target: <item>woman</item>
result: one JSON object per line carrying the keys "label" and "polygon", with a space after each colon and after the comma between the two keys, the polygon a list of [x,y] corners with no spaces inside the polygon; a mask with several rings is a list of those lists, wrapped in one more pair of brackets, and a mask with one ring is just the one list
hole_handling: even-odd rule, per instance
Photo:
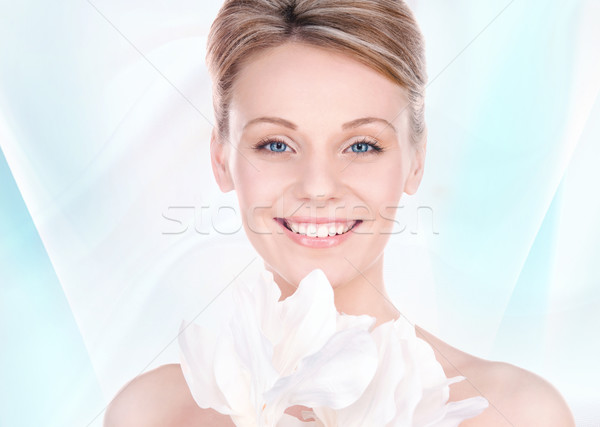
{"label": "woman", "polygon": [[[281,290],[282,299],[292,295],[301,279],[317,267],[323,270],[332,286],[337,310],[349,314],[369,314],[380,324],[401,316],[388,299],[383,281],[383,252],[392,228],[394,211],[403,193],[416,193],[423,175],[427,139],[424,118],[424,93],[426,77],[422,36],[410,10],[401,1],[226,0],[210,31],[207,60],[214,85],[214,104],[216,123],[211,139],[211,158],[216,179],[222,191],[237,191],[245,231]],[[416,335],[430,344],[447,377],[462,375],[468,379],[450,386],[450,402],[480,395],[491,403],[483,413],[460,424],[466,426],[574,426],[569,409],[558,392],[542,378],[509,364],[483,360],[455,349],[417,326]],[[166,365],[138,377],[123,388],[110,405],[105,417],[105,426],[233,425],[228,416],[197,407],[178,365]],[[298,416],[301,408],[293,407],[288,412]]]}

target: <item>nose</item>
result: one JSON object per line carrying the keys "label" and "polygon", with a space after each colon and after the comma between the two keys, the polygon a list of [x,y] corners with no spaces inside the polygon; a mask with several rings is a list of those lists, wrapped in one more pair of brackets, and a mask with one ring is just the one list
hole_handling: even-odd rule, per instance
{"label": "nose", "polygon": [[319,200],[324,201],[341,197],[343,185],[341,180],[342,176],[342,172],[334,158],[325,155],[321,152],[304,156],[299,167],[295,188],[295,196],[299,199],[306,200]]}

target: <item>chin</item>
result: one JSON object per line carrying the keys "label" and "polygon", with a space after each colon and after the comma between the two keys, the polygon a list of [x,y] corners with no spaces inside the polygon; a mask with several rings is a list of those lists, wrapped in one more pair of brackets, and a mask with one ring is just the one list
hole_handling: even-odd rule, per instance
{"label": "chin", "polygon": [[[335,289],[352,280],[356,275],[349,274],[355,271],[350,265],[342,266],[338,262],[331,265],[327,263],[309,262],[306,259],[303,265],[297,265],[291,270],[288,265],[282,267],[265,262],[265,268],[273,273],[275,277],[279,276],[286,282],[296,288],[304,277],[317,268],[322,270],[325,274],[332,288]],[[349,271],[350,268],[354,271]],[[342,259],[343,263],[346,261]]]}

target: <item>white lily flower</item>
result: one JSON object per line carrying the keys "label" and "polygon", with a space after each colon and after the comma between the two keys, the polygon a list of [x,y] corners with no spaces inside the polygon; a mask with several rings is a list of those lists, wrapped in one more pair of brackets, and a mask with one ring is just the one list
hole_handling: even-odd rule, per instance
{"label": "white lily flower", "polygon": [[[324,273],[317,268],[305,277],[294,294],[283,301],[279,301],[281,293],[270,272],[264,271],[252,289],[246,286],[236,287],[234,295],[235,311],[224,333],[217,338],[200,325],[193,324],[180,334],[180,350],[182,370],[195,400],[201,408],[212,408],[231,417],[237,427],[348,427],[371,426],[402,427],[454,427],[464,420],[476,416],[488,406],[486,398],[478,397],[448,403],[450,384],[466,379],[462,377],[447,378],[428,343],[416,336],[415,327],[402,318],[382,324],[373,330],[375,319],[370,316],[352,316],[338,313],[334,304],[333,291]],[[287,407],[301,405],[313,409],[304,413],[305,417],[314,420],[306,422],[284,413]]]}
{"label": "white lily flower", "polygon": [[449,384],[465,379],[462,377],[446,378],[442,368],[435,358],[433,350],[425,341],[417,337],[413,327],[404,318],[379,325],[371,334],[377,345],[379,354],[378,369],[372,381],[359,399],[349,406],[338,411],[325,407],[315,407],[314,412],[319,421],[326,427],[342,426],[346,427],[361,426],[414,427],[454,427],[464,420],[476,416],[489,405],[484,397],[476,397],[456,402],[446,403],[449,397]]}
{"label": "white lily flower", "polygon": [[377,369],[377,350],[369,331],[375,320],[366,316],[350,316],[342,321],[335,308],[332,289],[322,270],[314,270],[301,281],[295,293],[279,303],[280,293],[271,273],[264,271],[252,290],[243,285],[234,290],[235,311],[227,330],[217,338],[206,328],[194,323],[181,332],[179,340],[181,364],[184,375],[195,401],[202,408],[212,408],[231,417],[237,426],[246,427],[295,425],[298,420],[284,414],[285,409],[293,405],[322,406],[338,409],[350,405],[363,393]]}

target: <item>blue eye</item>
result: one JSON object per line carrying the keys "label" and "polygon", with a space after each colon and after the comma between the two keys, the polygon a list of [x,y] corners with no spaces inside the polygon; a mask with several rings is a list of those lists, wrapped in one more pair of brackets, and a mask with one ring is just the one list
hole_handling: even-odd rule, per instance
{"label": "blue eye", "polygon": [[265,145],[268,146],[270,151],[277,152],[282,152],[286,151],[287,145],[286,143],[279,141],[273,141]]}
{"label": "blue eye", "polygon": [[264,139],[259,142],[251,148],[257,151],[262,151],[268,153],[283,153],[291,150],[288,144],[280,140],[274,139]]}
{"label": "blue eye", "polygon": [[356,153],[362,152],[366,152],[369,150],[370,146],[367,144],[363,142],[356,142],[358,143],[354,143],[351,147],[353,152],[358,152]]}
{"label": "blue eye", "polygon": [[355,143],[351,145],[352,152],[357,153],[366,153],[370,151],[374,151],[379,152],[383,149],[375,142],[369,142],[365,140],[360,141],[356,142]]}

